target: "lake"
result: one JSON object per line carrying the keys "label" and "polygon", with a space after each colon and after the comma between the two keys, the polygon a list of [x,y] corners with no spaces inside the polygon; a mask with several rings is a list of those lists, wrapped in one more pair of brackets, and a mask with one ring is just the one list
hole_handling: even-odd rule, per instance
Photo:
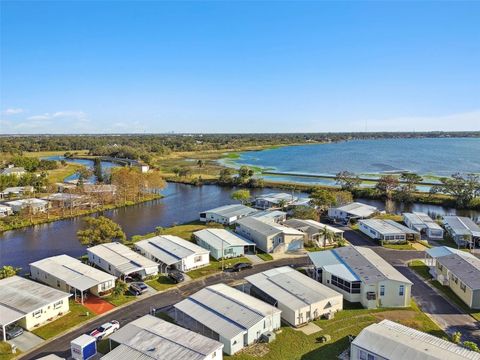
{"label": "lake", "polygon": [[[234,189],[212,185],[206,185],[198,187],[184,184],[169,183],[162,191],[164,198],[132,206],[104,212],[103,214],[121,225],[128,236],[153,232],[156,226],[164,227],[192,221],[198,219],[199,212],[219,206],[231,203],[230,194]],[[85,253],[85,247],[80,244],[76,237],[76,233],[83,225],[83,218],[73,218],[12,231],[7,231],[0,235],[0,265],[13,265],[28,270],[28,264],[43,258],[64,253],[78,258]],[[394,212],[409,211],[424,211],[434,217],[446,214],[459,214],[472,217],[477,220],[480,218],[480,212],[466,210],[462,211],[433,205],[413,204],[408,206],[392,203],[389,209]],[[374,200],[359,199],[363,202],[373,204],[381,209],[385,209],[385,203]],[[271,189],[252,190],[252,196],[274,191]]]}
{"label": "lake", "polygon": [[[467,173],[480,173],[480,138],[422,138],[420,139],[399,139],[359,140],[334,143],[291,146],[265,150],[244,152],[240,153],[240,158],[226,161],[236,165],[248,165],[285,173],[297,173],[315,175],[334,175],[340,171],[347,170],[366,177],[377,177],[381,174],[408,171],[427,176],[425,180],[434,181],[435,177],[448,176],[456,172]],[[292,181],[333,185],[334,181],[330,179],[324,179],[283,175],[279,176],[265,175],[264,178],[279,181]]]}

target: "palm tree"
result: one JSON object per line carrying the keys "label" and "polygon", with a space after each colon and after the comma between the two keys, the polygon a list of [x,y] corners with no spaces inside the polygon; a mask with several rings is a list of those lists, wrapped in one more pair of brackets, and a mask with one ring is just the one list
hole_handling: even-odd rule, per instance
{"label": "palm tree", "polygon": [[325,249],[327,245],[327,241],[329,243],[333,242],[335,238],[335,234],[326,227],[324,227],[321,231],[320,233],[323,237],[323,244]]}

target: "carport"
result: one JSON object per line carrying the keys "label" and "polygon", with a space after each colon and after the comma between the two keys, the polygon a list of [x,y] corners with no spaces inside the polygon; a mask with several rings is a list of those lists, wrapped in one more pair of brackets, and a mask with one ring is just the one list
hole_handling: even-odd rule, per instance
{"label": "carport", "polygon": [[85,294],[89,289],[93,287],[98,286],[99,282],[95,280],[85,276],[82,276],[75,279],[70,279],[68,285],[70,287],[70,291],[73,290],[74,298],[76,302],[77,300],[77,292],[80,292],[80,300],[83,305],[84,302]]}
{"label": "carport", "polygon": [[25,315],[25,314],[9,307],[0,304],[0,310],[1,316],[0,321],[0,325],[2,329],[3,341],[6,341],[6,328],[7,326],[16,322],[22,319]]}

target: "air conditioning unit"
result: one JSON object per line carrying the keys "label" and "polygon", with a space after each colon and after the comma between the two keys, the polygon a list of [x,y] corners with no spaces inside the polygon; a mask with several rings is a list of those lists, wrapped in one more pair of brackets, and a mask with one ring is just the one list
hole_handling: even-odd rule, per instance
{"label": "air conditioning unit", "polygon": [[262,334],[260,338],[260,341],[266,343],[270,343],[274,341],[276,337],[275,333],[270,331]]}

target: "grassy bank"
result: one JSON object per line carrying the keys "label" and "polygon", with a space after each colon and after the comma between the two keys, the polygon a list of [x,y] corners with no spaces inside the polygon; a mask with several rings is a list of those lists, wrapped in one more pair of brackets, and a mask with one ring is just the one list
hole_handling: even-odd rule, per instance
{"label": "grassy bank", "polygon": [[134,202],[130,201],[114,204],[110,204],[94,208],[95,209],[74,209],[72,213],[66,210],[66,213],[62,215],[42,213],[34,215],[30,218],[21,217],[17,215],[1,218],[0,219],[0,233],[6,231],[13,230],[36,225],[54,222],[60,220],[61,220],[84,216],[110,210],[139,204],[145,202],[161,198],[161,195],[151,194],[146,196],[141,200]]}

